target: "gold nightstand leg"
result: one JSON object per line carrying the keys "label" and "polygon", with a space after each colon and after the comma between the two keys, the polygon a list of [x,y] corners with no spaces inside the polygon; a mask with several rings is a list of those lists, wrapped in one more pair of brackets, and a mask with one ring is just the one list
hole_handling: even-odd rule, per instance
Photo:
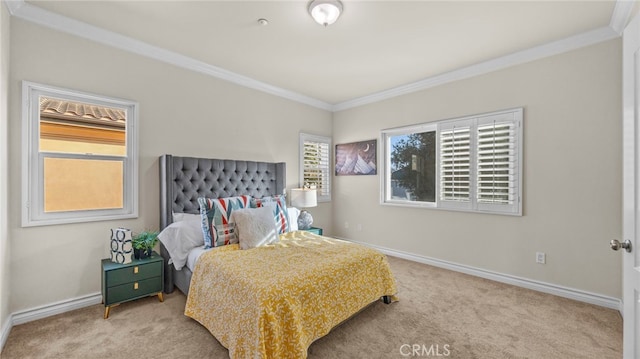
{"label": "gold nightstand leg", "polygon": [[163,294],[162,292],[159,292],[157,295],[160,302],[163,302],[164,301]]}
{"label": "gold nightstand leg", "polygon": [[109,315],[110,309],[110,308],[111,307],[107,306],[106,305],[104,315],[104,319],[107,319]]}

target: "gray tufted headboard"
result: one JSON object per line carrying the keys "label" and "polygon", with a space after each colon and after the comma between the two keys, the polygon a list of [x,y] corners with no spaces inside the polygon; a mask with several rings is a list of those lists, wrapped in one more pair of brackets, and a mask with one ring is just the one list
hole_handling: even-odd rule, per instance
{"label": "gray tufted headboard", "polygon": [[[249,195],[256,198],[283,194],[286,186],[286,163],[277,163],[185,157],[174,156],[166,154],[159,157],[160,179],[160,231],[172,223],[172,213],[199,213],[198,197],[218,198],[245,195]],[[173,289],[173,265],[168,265],[168,254],[162,245],[161,253],[165,260],[165,292],[170,293]]]}

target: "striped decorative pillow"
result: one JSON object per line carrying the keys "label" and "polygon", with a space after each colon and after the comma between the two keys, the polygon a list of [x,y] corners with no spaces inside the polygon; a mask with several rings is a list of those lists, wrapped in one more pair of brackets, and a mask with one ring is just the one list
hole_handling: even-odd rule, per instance
{"label": "striped decorative pillow", "polygon": [[249,208],[251,196],[238,196],[236,197],[219,198],[215,199],[200,197],[198,201],[200,208],[202,227],[205,243],[205,248],[218,247],[239,242],[235,230],[235,223],[230,220],[233,210],[245,208]]}
{"label": "striped decorative pillow", "polygon": [[276,225],[279,234],[285,233],[290,231],[289,219],[288,212],[286,204],[286,199],[284,195],[278,195],[271,197],[267,197],[258,199],[254,198],[251,201],[251,207],[256,208],[268,206],[273,206],[274,212],[274,218]]}

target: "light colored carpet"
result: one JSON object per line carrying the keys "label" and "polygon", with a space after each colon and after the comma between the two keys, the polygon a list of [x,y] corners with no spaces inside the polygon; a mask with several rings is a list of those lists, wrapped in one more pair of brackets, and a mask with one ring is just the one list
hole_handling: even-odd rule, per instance
{"label": "light colored carpet", "polygon": [[[422,357],[431,357],[474,358],[622,358],[622,319],[617,311],[441,269],[396,258],[388,257],[398,284],[400,301],[389,305],[376,301],[309,347],[309,358],[405,358],[414,346]],[[3,359],[30,358],[228,358],[228,351],[217,342],[204,327],[183,315],[185,296],[175,290],[160,304],[155,296],[123,304],[112,309],[109,320],[102,319],[104,306],[98,305],[13,327],[1,355]]]}

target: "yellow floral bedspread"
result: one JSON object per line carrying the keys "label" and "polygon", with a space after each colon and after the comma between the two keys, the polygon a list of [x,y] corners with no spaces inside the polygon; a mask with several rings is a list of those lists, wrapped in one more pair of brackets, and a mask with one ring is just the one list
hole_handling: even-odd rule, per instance
{"label": "yellow floral bedspread", "polygon": [[385,256],[377,251],[357,244],[315,235],[309,232],[297,231],[281,235],[279,243],[248,250],[240,250],[237,243],[205,252],[199,259],[193,274],[184,314],[202,323],[228,350],[231,358],[306,358],[309,345],[317,339],[327,334],[332,328],[382,296],[396,294],[396,285]]}

